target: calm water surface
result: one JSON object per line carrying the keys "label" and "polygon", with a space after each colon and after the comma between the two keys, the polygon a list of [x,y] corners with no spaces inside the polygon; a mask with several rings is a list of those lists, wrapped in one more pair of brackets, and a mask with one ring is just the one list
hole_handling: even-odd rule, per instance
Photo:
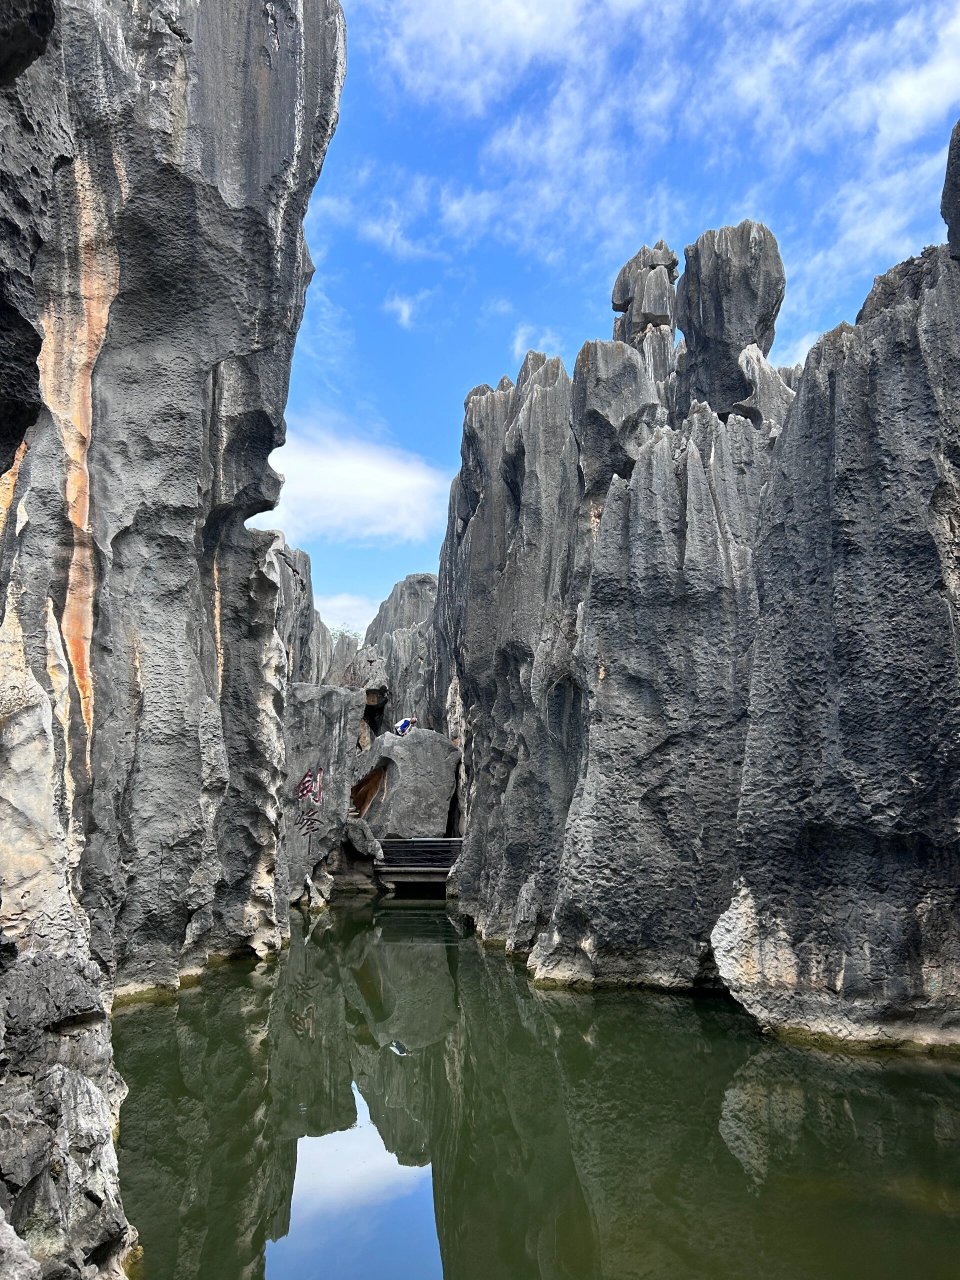
{"label": "calm water surface", "polygon": [[219,968],[172,1003],[119,1012],[114,1025],[118,1064],[131,1089],[121,1117],[120,1162],[124,1204],[144,1247],[137,1280],[637,1280],[772,1280],[837,1280],[960,1277],[960,1071],[949,1064],[882,1056],[853,1058],[769,1044],[726,1002],[605,993],[593,996],[537,991],[503,954],[483,952],[438,905],[399,904],[328,912],[312,928],[295,918],[291,949],[275,965]]}

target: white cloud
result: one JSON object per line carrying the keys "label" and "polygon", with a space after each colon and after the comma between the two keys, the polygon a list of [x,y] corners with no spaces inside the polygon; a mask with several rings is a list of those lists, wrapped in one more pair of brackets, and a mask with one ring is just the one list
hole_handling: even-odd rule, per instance
{"label": "white cloud", "polygon": [[382,307],[385,312],[394,316],[401,327],[408,330],[412,327],[415,313],[430,296],[430,290],[424,289],[412,296],[404,295],[394,292],[385,299]]}
{"label": "white cloud", "polygon": [[394,1155],[388,1152],[370,1118],[368,1108],[354,1086],[359,1122],[350,1130],[321,1137],[305,1137],[298,1142],[296,1170],[291,1205],[291,1227],[294,1228],[319,1216],[358,1211],[408,1194],[431,1178],[430,1167],[402,1166]]}
{"label": "white cloud", "polygon": [[400,260],[408,260],[435,257],[435,253],[426,245],[413,239],[408,232],[408,218],[399,207],[395,206],[385,210],[377,217],[362,218],[358,226],[358,234],[364,239]]}
{"label": "white cloud", "polygon": [[278,507],[249,521],[255,527],[282,530],[290,543],[297,546],[318,538],[339,544],[416,543],[435,536],[445,525],[450,477],[421,456],[391,444],[358,434],[356,428],[328,413],[313,419],[291,417],[286,445],[271,457],[271,463],[286,477]]}
{"label": "white cloud", "polygon": [[[796,345],[814,323],[839,321],[838,301],[929,238],[938,238],[936,181],[924,166],[951,110],[960,105],[960,0],[745,0],[715,6],[706,0],[483,0],[348,0],[360,39],[397,101],[413,99],[466,122],[465,142],[471,164],[432,175],[382,171],[372,182],[379,195],[355,202],[358,233],[398,258],[445,257],[450,261],[485,237],[527,253],[538,267],[607,278],[643,243],[664,237],[678,249],[705,228],[750,215],[768,221],[793,265],[782,323],[787,340]],[[919,186],[898,179],[907,169],[922,170]],[[857,203],[856,191],[876,193],[877,204]]]}
{"label": "white cloud", "polygon": [[513,305],[509,299],[502,297],[495,297],[486,302],[482,308],[481,314],[485,318],[510,315],[513,311]]}
{"label": "white cloud", "polygon": [[501,199],[496,192],[489,190],[477,190],[469,186],[456,191],[448,185],[441,192],[439,209],[441,222],[445,229],[460,241],[470,243],[488,233],[495,219],[501,215]]}
{"label": "white cloud", "polygon": [[332,629],[345,629],[363,635],[376,614],[380,603],[369,597],[347,593],[329,595],[315,596],[315,606],[326,625]]}
{"label": "white cloud", "polygon": [[407,91],[422,99],[454,103],[471,114],[480,114],[506,93],[532,64],[562,60],[582,42],[581,29],[586,18],[599,9],[607,18],[640,8],[643,0],[507,0],[397,0],[356,0],[356,6],[376,14],[381,33],[381,51],[386,64]]}
{"label": "white cloud", "polygon": [[511,348],[513,356],[516,361],[521,361],[530,349],[541,351],[548,355],[559,355],[560,339],[554,331],[548,328],[543,329],[527,324],[522,324],[517,327],[514,334]]}

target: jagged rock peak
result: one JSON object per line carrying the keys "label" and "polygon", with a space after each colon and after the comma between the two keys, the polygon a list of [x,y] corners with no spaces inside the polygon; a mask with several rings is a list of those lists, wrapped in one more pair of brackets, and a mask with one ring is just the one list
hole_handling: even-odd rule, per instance
{"label": "jagged rock peak", "polygon": [[652,248],[645,245],[619,272],[612,293],[612,308],[618,315],[614,325],[614,339],[637,345],[648,326],[668,326],[672,329],[675,323],[675,289],[678,261],[675,253],[661,240]]}
{"label": "jagged rock peak", "polygon": [[685,250],[686,266],[677,286],[677,323],[685,335],[687,350],[678,388],[678,413],[684,416],[694,399],[708,404],[723,418],[751,393],[738,361],[742,350],[755,343],[765,357],[773,345],[776,321],[785,291],[785,272],[775,237],[764,225],[746,219],[736,226],[707,231]]}
{"label": "jagged rock peak", "polygon": [[437,579],[435,574],[414,572],[395,584],[387,598],[382,602],[376,616],[367,629],[364,641],[364,646],[377,645],[387,633],[415,626],[429,620],[432,616],[436,601]]}
{"label": "jagged rock peak", "polygon": [[626,313],[638,290],[638,282],[643,283],[643,275],[661,266],[665,269],[672,284],[676,281],[679,261],[676,255],[661,238],[653,248],[645,245],[621,268],[614,285],[612,296],[612,307],[615,312]]}
{"label": "jagged rock peak", "polygon": [[941,214],[948,227],[948,239],[951,255],[960,260],[960,120],[954,127],[949,148],[947,167],[941,205]]}

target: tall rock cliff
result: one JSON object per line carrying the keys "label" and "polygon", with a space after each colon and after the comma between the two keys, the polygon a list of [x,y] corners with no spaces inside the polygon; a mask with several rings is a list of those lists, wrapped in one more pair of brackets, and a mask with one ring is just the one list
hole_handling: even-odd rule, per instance
{"label": "tall rock cliff", "polygon": [[291,353],[312,268],[300,226],[336,120],[344,66],[344,26],[337,1],[174,0],[163,6],[81,0],[3,0],[0,10],[0,1011],[6,1020],[0,1106],[9,1140],[0,1151],[0,1208],[46,1268],[115,1270],[126,1238],[111,1134],[123,1088],[112,1072],[105,1008],[113,992],[176,984],[215,952],[276,949],[287,930],[288,879],[280,842],[285,781],[284,704],[289,684],[316,676],[313,638],[291,623],[291,555],[275,535],[246,531],[245,519],[274,505],[280,485],[266,458],[281,441]]}
{"label": "tall rock cliff", "polygon": [[461,469],[451,491],[449,531],[442,550],[436,619],[440,669],[455,672],[461,696],[469,820],[454,878],[463,909],[476,918],[485,936],[527,946],[546,902],[552,898],[560,848],[558,840],[577,778],[582,730],[581,692],[573,673],[571,587],[581,491],[576,442],[571,426],[575,389],[560,360],[529,354],[515,384],[505,377],[496,390],[481,386],[467,397]]}
{"label": "tall rock cliff", "polygon": [[[784,281],[774,237],[757,223],[707,234],[687,251],[689,283],[679,289],[700,299],[686,350],[675,339],[677,258],[664,243],[642,249],[620,273],[613,294],[618,340],[585,344],[570,382],[558,362],[530,355],[516,384],[474,392],[467,405],[462,470],[454,485],[437,610],[438,647],[456,674],[463,706],[468,812],[464,851],[453,878],[464,909],[476,917],[484,935],[534,953],[532,962],[542,980],[628,980],[683,987],[716,980],[708,934],[730,897],[752,631],[758,609],[751,547],[770,446],[792,393],[764,359]],[[678,388],[730,386],[723,420],[698,399],[684,418],[677,413]]]}
{"label": "tall rock cliff", "polygon": [[[271,884],[277,849],[284,656],[277,629],[281,571],[272,535],[246,531],[245,518],[274,504],[280,485],[266,458],[281,441],[289,362],[311,268],[301,229],[306,203],[334,126],[343,67],[343,21],[334,0],[311,0],[302,13],[286,4],[192,3],[142,10],[61,0],[45,53],[6,89],[8,118],[27,136],[21,146],[4,147],[4,165],[27,167],[30,147],[47,149],[18,215],[34,246],[28,280],[19,241],[7,261],[3,292],[19,304],[26,354],[42,339],[35,399],[15,366],[3,382],[34,417],[3,480],[1,561],[6,741],[21,754],[2,782],[9,814],[0,838],[8,886],[29,875],[62,880],[69,865],[90,918],[93,954],[119,985],[172,984],[213,950],[275,947],[285,925]],[[46,941],[52,931],[20,894],[5,894],[3,927],[10,937]],[[48,112],[59,130],[29,130],[30,110]],[[27,873],[25,848],[37,859]]]}
{"label": "tall rock cliff", "polygon": [[960,1037],[960,822],[957,628],[960,420],[957,230],[960,225],[960,125],[952,139],[942,206],[950,243],[880,277],[857,320],[820,340],[803,369],[775,370],[767,361],[786,281],[772,234],[755,222],[708,232],[686,250],[684,274],[668,245],[642,248],[614,284],[615,342],[587,344],[569,381],[559,362],[530,354],[516,383],[476,389],[467,400],[461,472],[454,484],[435,615],[438,677],[463,723],[467,828],[452,886],[486,938],[529,953],[532,972],[544,982],[638,982],[667,987],[725,984],[766,1026],[846,1037],[952,1041]]}
{"label": "tall rock cliff", "polygon": [[854,326],[843,325],[821,339],[808,356],[795,401],[774,454],[770,484],[762,505],[757,560],[762,607],[756,635],[740,813],[740,886],[713,934],[721,971],[730,988],[765,1025],[862,1038],[960,1040],[960,654],[957,641],[960,594],[960,266],[943,247],[928,250],[878,279]]}

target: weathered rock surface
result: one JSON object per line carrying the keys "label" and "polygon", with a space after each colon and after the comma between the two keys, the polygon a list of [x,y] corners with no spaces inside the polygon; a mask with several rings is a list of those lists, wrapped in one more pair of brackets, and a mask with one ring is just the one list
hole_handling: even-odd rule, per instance
{"label": "weathered rock surface", "polygon": [[[15,81],[43,100],[58,84],[73,163],[58,166],[33,237],[33,291],[44,340],[39,362],[42,407],[3,483],[4,677],[11,682],[5,731],[20,766],[5,773],[17,820],[4,829],[3,861],[15,880],[32,845],[33,875],[60,881],[79,872],[95,956],[118,984],[173,983],[212,950],[276,947],[285,929],[286,903],[274,894],[282,757],[283,651],[276,630],[280,575],[273,535],[246,532],[243,520],[276,500],[277,484],[265,460],[280,438],[289,359],[310,268],[299,224],[334,124],[342,67],[342,19],[333,0],[314,0],[301,24],[224,1],[198,10],[140,15],[115,7],[64,3],[46,53]],[[50,892],[41,910],[66,918]],[[38,922],[42,944],[60,943]],[[20,932],[33,921],[20,907]]]}
{"label": "weathered rock surface", "polygon": [[353,797],[357,809],[378,842],[387,839],[441,838],[450,834],[451,809],[456,793],[460,752],[446,736],[416,726],[403,737],[390,733],[378,737],[370,748],[355,758]]}
{"label": "weathered rock surface", "polygon": [[949,150],[947,168],[941,206],[941,214],[948,227],[948,241],[951,254],[955,258],[960,258],[960,121],[953,129]]}
{"label": "weathered rock surface", "polygon": [[[587,344],[570,383],[556,363],[530,355],[515,385],[477,388],[467,400],[461,473],[454,483],[436,607],[437,668],[463,731],[467,822],[462,856],[450,880],[483,936],[526,951],[539,980],[729,986],[764,1026],[846,1037],[949,1041],[960,1039],[960,786],[957,631],[960,424],[958,266],[951,249],[932,249],[878,279],[856,323],[824,337],[801,372],[768,363],[785,273],[769,230],[747,222],[704,235],[688,249],[674,309],[667,294],[677,263],[665,245],[643,249],[620,273],[613,292],[617,342]],[[957,131],[944,190],[943,217],[955,232]],[[673,342],[674,316],[686,343]]]}
{"label": "weathered rock surface", "polygon": [[0,979],[4,1028],[0,1085],[0,1208],[47,1275],[86,1276],[91,1265],[119,1277],[121,1257],[132,1238],[121,1205],[113,1137],[125,1089],[113,1069],[109,1030],[100,991],[101,972],[95,964],[41,951],[7,961]]}
{"label": "weathered rock surface", "polygon": [[35,256],[53,231],[52,201],[55,169],[73,155],[53,0],[4,0],[0,5],[0,182],[0,436],[0,474],[10,467],[27,428],[35,421],[42,405],[38,363],[43,331],[34,277]]}
{"label": "weathered rock surface", "polygon": [[860,1038],[960,1040],[960,709],[957,699],[958,528],[960,524],[960,266],[942,247],[901,265],[877,281],[854,326],[842,326],[823,337],[809,354],[795,401],[775,450],[756,556],[762,607],[755,643],[748,738],[741,799],[740,888],[713,935],[719,967],[728,986],[764,1025]]}
{"label": "weathered rock surface", "polygon": [[356,657],[359,647],[359,643],[355,636],[347,632],[341,632],[335,639],[330,655],[329,662],[324,673],[324,682],[332,685],[343,686],[348,684],[348,674]]}
{"label": "weathered rock surface", "polygon": [[456,673],[461,703],[468,818],[462,855],[452,873],[463,911],[474,917],[484,935],[527,947],[552,902],[563,825],[578,776],[582,738],[581,691],[572,671],[576,603],[569,603],[581,489],[577,447],[571,426],[574,389],[561,361],[530,352],[515,384],[505,378],[496,390],[480,389],[467,398],[460,472],[451,492],[448,533],[442,550],[436,621],[440,667]]}
{"label": "weathered rock surface", "polygon": [[[676,363],[672,301],[655,314],[636,303],[659,271],[672,289],[676,258],[664,244],[642,250],[620,274],[612,296],[624,341],[586,343],[561,397],[538,385],[544,358],[529,356],[518,381],[468,399],[461,475],[455,483],[437,607],[438,648],[454,669],[463,706],[467,820],[463,855],[452,876],[464,910],[475,917],[484,936],[527,951],[540,936],[531,963],[541,980],[644,981],[679,987],[715,981],[708,935],[731,890],[752,628],[758,610],[751,549],[771,440],[792,394],[756,347],[749,348],[742,378],[745,414],[723,421],[701,404],[681,423],[675,415]],[[737,236],[718,235],[714,276],[744,274]]]}
{"label": "weathered rock surface", "polygon": [[41,1280],[41,1271],[39,1263],[31,1256],[24,1243],[9,1224],[0,1208],[0,1280]]}
{"label": "weathered rock surface", "polygon": [[310,684],[294,684],[288,687],[284,720],[286,763],[284,862],[287,870],[290,900],[296,900],[302,895],[305,877],[316,880],[322,864],[332,859],[333,866],[347,835],[356,745],[364,707],[363,695],[357,690]]}
{"label": "weathered rock surface", "polygon": [[581,641],[590,693],[585,773],[567,818],[559,891],[551,923],[532,959],[538,978],[555,980],[625,980],[666,987],[687,987],[715,981],[708,934],[729,900],[733,881],[739,770],[745,742],[751,636],[758,609],[751,547],[768,458],[764,431],[733,415],[725,425],[710,410],[698,405],[680,432],[665,429],[641,449],[629,481],[614,477],[607,493],[594,552]]}
{"label": "weathered rock surface", "polygon": [[678,392],[678,412],[684,417],[694,399],[708,404],[722,419],[749,395],[749,384],[738,363],[743,349],[755,344],[766,357],[773,343],[775,320],[784,296],[785,275],[777,244],[769,229],[747,219],[736,226],[705,232],[686,252],[686,266],[677,288],[677,322],[686,339],[686,354],[680,370]]}
{"label": "weathered rock surface", "polygon": [[[306,567],[275,535],[246,531],[246,518],[275,504],[279,484],[266,459],[281,440],[290,357],[311,267],[300,224],[333,129],[343,73],[343,21],[336,0],[253,7],[239,0],[132,7],[117,0],[5,0],[0,6],[0,742],[0,931],[4,945],[49,958],[50,974],[82,973],[92,992],[81,1052],[68,1022],[42,1022],[50,1061],[44,1067],[12,1032],[4,1090],[26,1161],[4,1180],[12,1195],[5,1214],[52,1275],[112,1266],[127,1236],[110,1160],[118,1088],[109,1075],[109,1041],[100,991],[175,985],[214,952],[276,949],[287,930],[288,888],[280,844],[285,763],[283,705],[288,682],[317,678],[319,662],[310,609],[283,592]],[[31,974],[19,961],[0,978],[10,1028],[11,988]],[[39,1000],[54,980],[33,974]]]}
{"label": "weathered rock surface", "polygon": [[380,605],[377,615],[368,627],[363,642],[365,646],[378,644],[387,633],[416,626],[432,620],[436,601],[437,581],[436,575],[426,573],[410,574],[394,586],[386,600]]}
{"label": "weathered rock surface", "polygon": [[352,653],[345,648],[333,664],[345,684],[366,690],[368,707],[360,743],[364,749],[369,748],[375,738],[405,717],[416,716],[421,727],[444,730],[444,709],[438,698],[446,694],[447,686],[439,676],[434,624],[437,578],[430,574],[412,574],[396,584],[368,628],[362,646],[353,645]]}

